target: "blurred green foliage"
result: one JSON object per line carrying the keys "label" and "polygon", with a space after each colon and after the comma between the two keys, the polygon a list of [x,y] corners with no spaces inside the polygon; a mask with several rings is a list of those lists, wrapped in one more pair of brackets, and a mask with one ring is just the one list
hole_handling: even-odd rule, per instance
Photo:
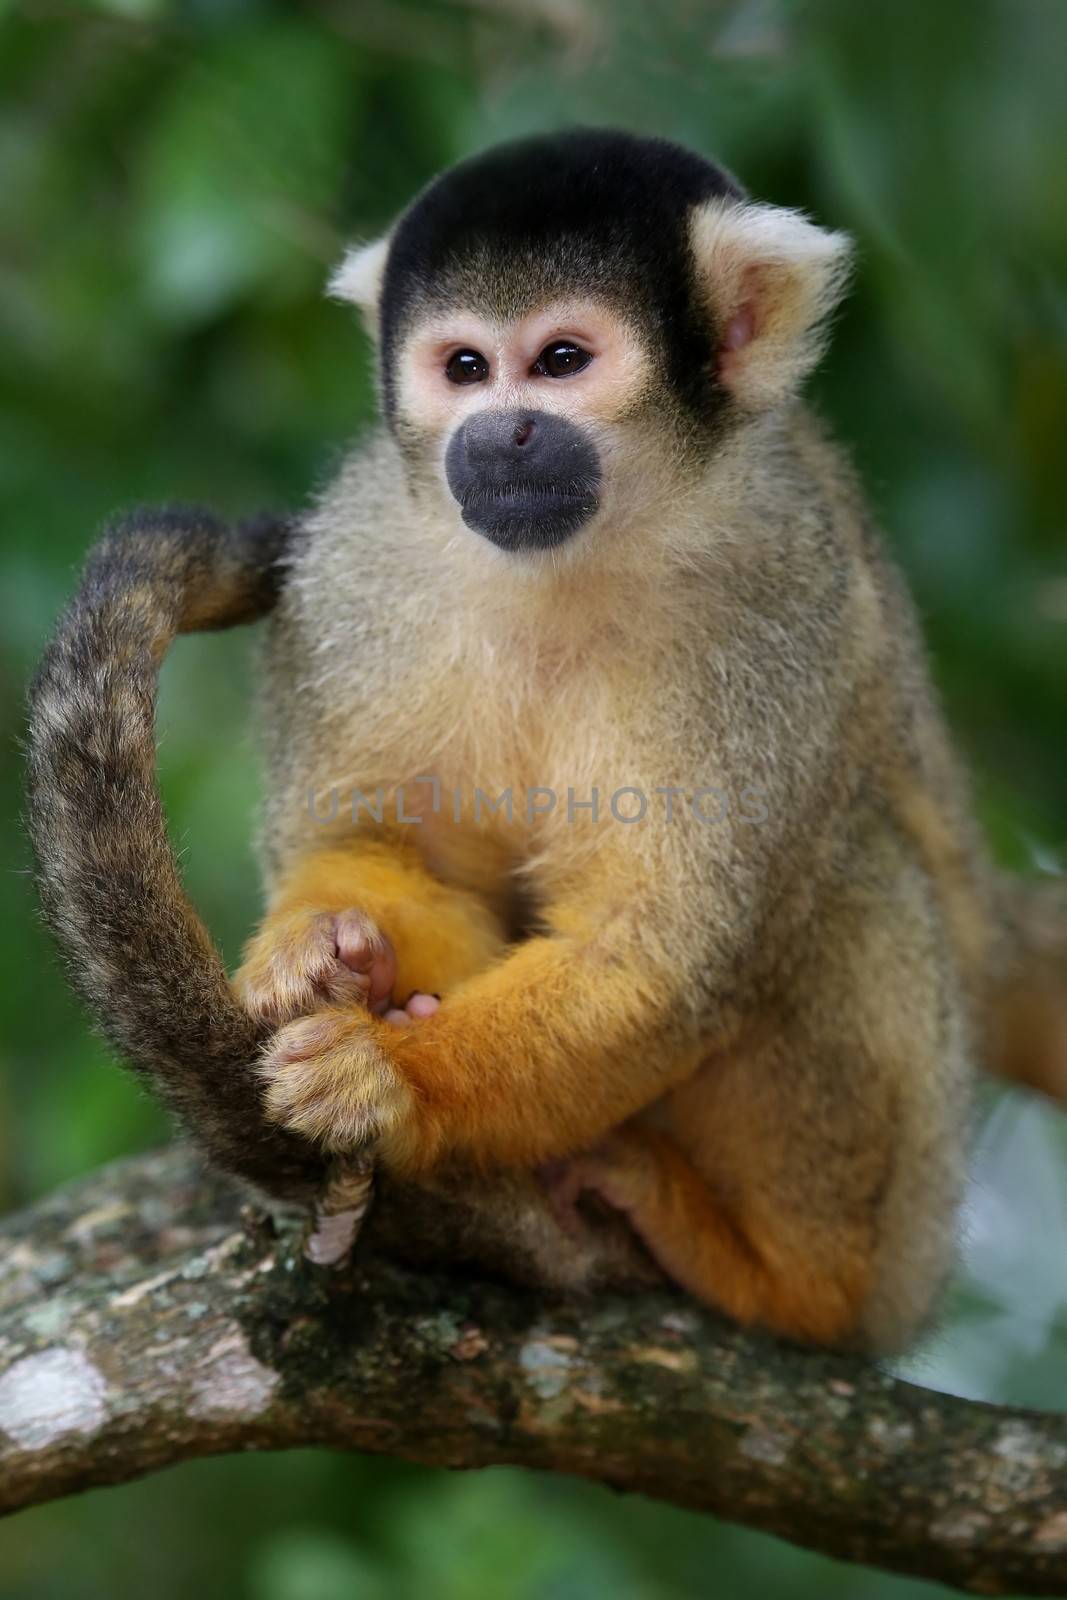
{"label": "blurred green foliage", "polygon": [[[6,609],[0,659],[7,815],[16,816],[22,686],[95,527],[115,508],[168,497],[208,501],[228,512],[303,502],[374,408],[368,351],[351,315],[321,298],[322,283],[348,237],[373,235],[443,164],[502,136],[574,122],[609,122],[677,137],[725,160],[757,194],[854,232],[861,252],[857,284],[814,395],[854,454],[920,604],[939,680],[973,767],[981,810],[1002,860],[1015,866],[1056,865],[1067,819],[1067,539],[1067,206],[1066,8],[1053,0],[544,0],[324,0],[298,7],[262,0],[95,0],[17,5],[0,2],[0,570]],[[197,1463],[158,1479],[23,1515],[0,1531],[0,1600],[87,1600],[117,1593],[283,1600],[397,1597],[666,1600],[683,1596],[919,1596],[923,1587],[810,1558],[766,1539],[592,1488],[502,1472],[460,1477],[313,1454]],[[1062,1120],[1019,1101],[1003,1102],[985,1134],[969,1213],[970,1271],[959,1276],[947,1331],[912,1366],[926,1382],[1067,1405],[1067,1193]],[[13,821],[4,835],[0,1092],[0,1205],[19,1203],[77,1172],[164,1135],[163,1118],[92,1041],[33,919],[24,848]],[[230,635],[183,644],[165,673],[160,768],[192,891],[233,959],[256,913],[254,753],[246,736],[250,641]]]}

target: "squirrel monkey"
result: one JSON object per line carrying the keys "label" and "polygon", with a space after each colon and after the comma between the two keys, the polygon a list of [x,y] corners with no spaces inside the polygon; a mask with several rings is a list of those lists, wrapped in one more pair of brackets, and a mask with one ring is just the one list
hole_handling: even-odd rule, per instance
{"label": "squirrel monkey", "polygon": [[[880,544],[850,472],[798,397],[849,274],[849,242],[792,211],[752,202],[725,171],[672,143],[605,131],[575,131],[499,147],[449,170],[418,197],[383,240],[349,252],[331,290],[360,308],[377,343],[383,420],[299,523],[227,529],[197,513],[135,517],[100,546],[36,681],[31,711],[31,815],[46,907],[79,981],[119,1046],[152,1076],[217,1159],[275,1192],[300,1193],[316,1180],[316,1153],[373,1150],[387,1177],[421,1191],[470,1173],[484,1218],[510,1193],[504,1235],[537,1232],[540,1279],[597,1280],[597,1215],[617,1212],[663,1274],[739,1321],[817,1343],[887,1349],[906,1340],[928,1315],[951,1257],[975,1066],[989,1066],[1063,1096],[1067,1082],[1067,918],[1063,901],[999,881],[987,862],[928,677],[909,600]],[[180,888],[152,775],[154,674],[173,632],[240,621],[274,606],[262,664],[267,912],[232,986]]]}

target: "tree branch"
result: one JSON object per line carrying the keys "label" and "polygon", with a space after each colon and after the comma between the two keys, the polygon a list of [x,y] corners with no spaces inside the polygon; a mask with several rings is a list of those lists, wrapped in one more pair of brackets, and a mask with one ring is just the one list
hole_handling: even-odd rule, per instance
{"label": "tree branch", "polygon": [[977,1593],[1063,1594],[1067,1587],[1067,1417],[996,1408],[918,1389],[851,1359],[803,1352],[741,1334],[671,1293],[556,1301],[490,1283],[400,1268],[374,1253],[374,1228],[345,1273],[328,1274],[301,1261],[298,1224],[276,1230],[185,1148],[178,1146],[112,1166],[0,1225],[0,1510],[9,1511],[94,1485],[119,1482],[185,1459],[238,1449],[319,1446],[385,1453],[439,1466],[510,1463],[585,1476],[769,1531],[824,1553],[937,1579]]}

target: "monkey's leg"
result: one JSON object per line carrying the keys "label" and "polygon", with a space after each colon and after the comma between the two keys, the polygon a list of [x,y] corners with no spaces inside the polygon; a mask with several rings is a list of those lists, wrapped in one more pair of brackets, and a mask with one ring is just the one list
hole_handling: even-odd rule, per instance
{"label": "monkey's leg", "polygon": [[836,1216],[831,1248],[821,1228],[814,1237],[787,1212],[761,1219],[716,1192],[666,1134],[633,1124],[612,1135],[592,1152],[567,1163],[551,1179],[550,1192],[563,1220],[582,1194],[596,1194],[624,1216],[663,1272],[695,1297],[745,1325],[757,1324],[785,1336],[827,1344],[851,1343],[857,1339],[873,1264],[873,1238],[867,1217],[852,1224]]}
{"label": "monkey's leg", "polygon": [[624,1213],[662,1269],[697,1297],[741,1321],[814,1342],[893,1348],[908,1340],[927,1314],[951,1262],[968,1124],[969,1032],[938,920],[922,903],[922,888],[913,883],[886,887],[876,913],[854,892],[830,916],[785,997],[735,1047],[712,1058],[650,1111],[565,1167],[554,1188],[565,1205],[583,1190],[593,1190]]}
{"label": "monkey's leg", "polygon": [[235,983],[247,1007],[277,1025],[329,1003],[351,1005],[366,1002],[379,1014],[394,994],[402,1001],[414,992],[441,995],[490,964],[505,948],[504,930],[494,915],[474,893],[442,884],[428,873],[412,848],[357,836],[349,846],[320,850],[300,860],[274,889],[263,925],[249,943]]}

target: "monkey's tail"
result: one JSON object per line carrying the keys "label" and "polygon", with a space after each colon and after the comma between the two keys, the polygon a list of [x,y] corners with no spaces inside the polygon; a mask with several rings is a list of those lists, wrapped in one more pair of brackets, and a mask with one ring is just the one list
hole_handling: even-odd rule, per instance
{"label": "monkey's tail", "polygon": [[1002,1076],[1024,1084],[1067,1104],[1067,878],[1030,881],[1004,878],[1000,887],[1000,920],[1003,933],[1002,951],[989,990],[989,1019],[990,1067]]}
{"label": "monkey's tail", "polygon": [[236,1000],[218,951],[184,892],[168,833],[155,770],[155,706],[160,664],[176,633],[249,622],[271,610],[280,586],[280,564],[288,534],[286,523],[265,518],[230,527],[204,511],[178,508],[137,512],[113,526],[91,552],[78,591],[61,618],[29,691],[28,820],[43,912],[61,947],[71,979],[110,1042],[154,1088],[221,1166],[281,1198],[304,1199],[318,1187],[323,1170],[307,1146],[264,1122],[253,1064],[263,1035]]}

